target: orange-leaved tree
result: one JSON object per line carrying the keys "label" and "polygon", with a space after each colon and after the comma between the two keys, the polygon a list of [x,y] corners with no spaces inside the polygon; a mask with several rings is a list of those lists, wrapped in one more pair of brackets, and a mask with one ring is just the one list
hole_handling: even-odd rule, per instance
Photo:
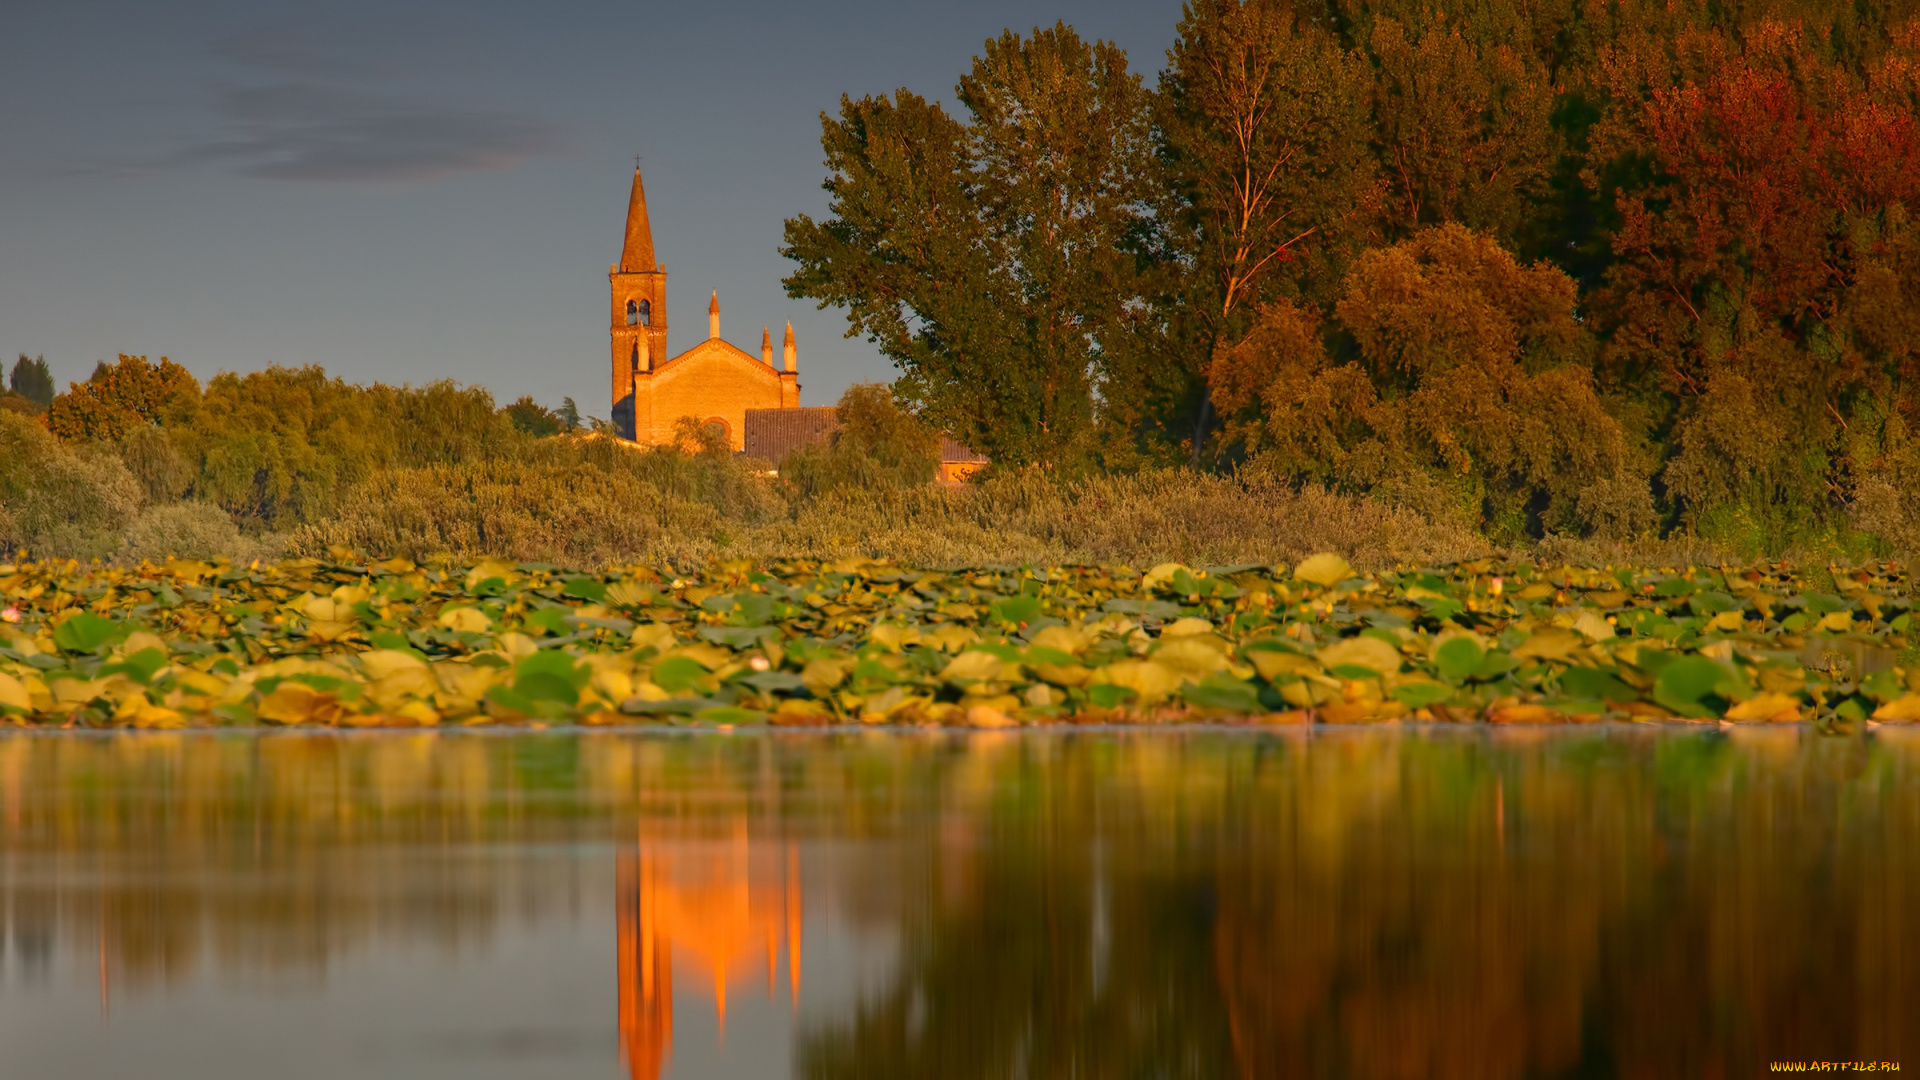
{"label": "orange-leaved tree", "polygon": [[53,398],[48,415],[48,427],[59,437],[72,441],[118,441],[142,424],[178,425],[189,420],[199,405],[200,386],[191,373],[163,356],[156,365],[142,356],[121,355],[114,365],[101,364],[88,382],[71,384],[68,391]]}

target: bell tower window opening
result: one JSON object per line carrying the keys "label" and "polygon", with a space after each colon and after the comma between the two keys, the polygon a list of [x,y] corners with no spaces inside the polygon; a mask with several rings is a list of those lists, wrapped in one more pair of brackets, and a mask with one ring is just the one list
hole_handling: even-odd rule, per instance
{"label": "bell tower window opening", "polygon": [[651,309],[650,300],[644,300],[639,301],[637,309],[639,324],[650,327],[651,323],[650,319]]}
{"label": "bell tower window opening", "polygon": [[630,300],[626,306],[626,324],[629,326],[637,325],[639,321],[639,311],[638,307],[634,301]]}

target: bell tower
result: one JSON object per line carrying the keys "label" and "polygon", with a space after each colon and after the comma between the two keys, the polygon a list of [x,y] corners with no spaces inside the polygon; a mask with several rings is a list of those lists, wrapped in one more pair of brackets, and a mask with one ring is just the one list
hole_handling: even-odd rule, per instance
{"label": "bell tower", "polygon": [[623,249],[619,263],[609,267],[610,297],[611,380],[613,421],[620,434],[629,440],[652,425],[650,379],[641,378],[667,359],[666,270],[656,262],[642,178],[637,161],[632,182]]}

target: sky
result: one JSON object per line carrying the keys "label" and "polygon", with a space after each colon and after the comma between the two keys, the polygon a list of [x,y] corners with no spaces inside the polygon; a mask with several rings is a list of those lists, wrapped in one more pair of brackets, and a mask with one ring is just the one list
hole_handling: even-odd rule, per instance
{"label": "sky", "polygon": [[891,364],[863,339],[846,339],[843,313],[786,297],[780,281],[793,267],[777,253],[785,218],[826,213],[819,115],[841,99],[909,89],[955,108],[952,88],[988,37],[1064,20],[1086,37],[1116,41],[1151,84],[1181,15],[1178,0],[875,0],[501,3],[488,0],[175,1],[167,4],[72,1],[8,7],[0,61],[0,357],[44,355],[61,387],[121,353],[172,358],[199,376],[315,363],[354,382],[421,383],[442,379],[488,386],[502,403],[527,394],[550,406],[571,395],[587,415],[608,414],[607,266],[618,259],[635,154],[642,160],[657,255],[668,271],[669,351],[677,354],[705,337],[708,295],[718,289],[724,337],[757,356],[761,326],[795,324],[804,404],[831,404],[850,383],[892,379]]}

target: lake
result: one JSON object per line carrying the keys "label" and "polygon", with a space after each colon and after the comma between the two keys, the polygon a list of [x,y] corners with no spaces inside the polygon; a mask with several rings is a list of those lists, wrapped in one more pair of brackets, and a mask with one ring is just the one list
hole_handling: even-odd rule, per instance
{"label": "lake", "polygon": [[9,1077],[788,1077],[1561,1077],[1754,1075],[1779,1060],[1920,1061],[1920,730],[1831,739],[1806,728],[1423,729],[1386,726],[1350,730],[744,731],[0,734],[0,1074]]}

